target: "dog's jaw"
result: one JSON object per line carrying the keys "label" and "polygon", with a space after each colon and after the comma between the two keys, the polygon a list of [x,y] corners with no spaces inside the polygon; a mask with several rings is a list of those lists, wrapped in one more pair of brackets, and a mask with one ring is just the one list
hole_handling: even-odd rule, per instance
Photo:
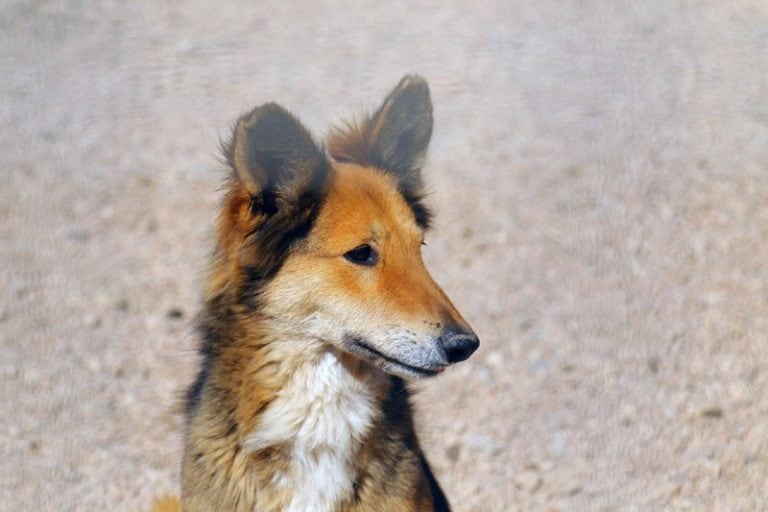
{"label": "dog's jaw", "polygon": [[347,350],[361,359],[374,365],[385,372],[405,378],[423,378],[435,376],[443,372],[446,367],[445,361],[436,361],[428,357],[413,358],[411,353],[405,354],[406,359],[388,355],[375,348],[368,342],[360,337],[346,335],[344,339],[344,344]]}

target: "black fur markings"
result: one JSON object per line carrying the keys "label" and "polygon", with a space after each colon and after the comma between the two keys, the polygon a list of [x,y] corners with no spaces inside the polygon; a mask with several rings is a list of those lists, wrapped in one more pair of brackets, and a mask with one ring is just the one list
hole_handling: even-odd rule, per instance
{"label": "black fur markings", "polygon": [[198,320],[198,328],[201,338],[201,342],[198,349],[201,357],[200,368],[192,385],[188,388],[185,398],[185,411],[188,417],[194,413],[200,403],[205,384],[211,371],[216,355],[222,344],[227,342],[230,336],[231,329],[230,324],[231,320],[234,316],[234,312],[223,295],[218,295],[210,300]]}
{"label": "black fur markings", "polygon": [[201,350],[202,356],[202,360],[200,369],[197,374],[194,381],[187,390],[185,396],[185,412],[188,417],[196,410],[200,403],[202,395],[203,388],[211,369],[213,356],[206,355],[204,350]]}
{"label": "black fur markings", "polygon": [[433,213],[429,207],[423,202],[423,194],[420,192],[416,192],[401,185],[399,187],[399,192],[408,205],[414,215],[417,225],[424,230],[429,230],[432,224]]}
{"label": "black fur markings", "polygon": [[251,215],[263,215],[270,216],[278,212],[276,198],[274,193],[268,190],[264,190],[261,194],[251,197],[250,210]]}
{"label": "black fur markings", "polygon": [[[410,392],[405,381],[401,378],[392,376],[391,385],[388,398],[383,402],[384,424],[389,425],[413,425],[412,408],[410,401]],[[419,456],[419,463],[427,481],[434,505],[434,512],[452,512],[449,503],[442,489],[434,476],[428,463],[420,448],[415,433],[412,428],[396,432],[388,432],[387,435],[396,436],[407,447],[409,452],[416,452]],[[399,461],[391,461],[388,470],[392,472],[390,479],[394,481],[394,475],[399,469]]]}
{"label": "black fur markings", "polygon": [[434,505],[434,512],[450,512],[450,507],[447,499],[442,489],[434,476],[428,463],[425,457],[422,454],[420,461],[422,469],[428,482]]}
{"label": "black fur markings", "polygon": [[244,269],[246,277],[241,288],[238,292],[238,302],[245,305],[251,311],[257,310],[259,306],[258,301],[261,290],[278,272],[294,247],[309,235],[319,213],[324,197],[318,192],[306,194],[299,199],[297,205],[279,210],[251,235],[251,239],[243,250],[249,253],[243,256],[247,263]]}

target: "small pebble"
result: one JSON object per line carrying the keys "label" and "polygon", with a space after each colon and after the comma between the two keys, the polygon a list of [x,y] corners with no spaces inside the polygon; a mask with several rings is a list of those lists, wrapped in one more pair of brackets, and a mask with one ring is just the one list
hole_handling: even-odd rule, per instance
{"label": "small pebble", "polygon": [[454,463],[458,460],[461,450],[461,445],[458,443],[454,443],[448,447],[446,451],[446,454],[449,460]]}
{"label": "small pebble", "polygon": [[567,495],[572,496],[579,494],[583,491],[583,486],[577,481],[571,481],[566,486],[566,491]]}
{"label": "small pebble", "polygon": [[651,373],[656,374],[659,372],[660,362],[660,358],[656,356],[655,356],[648,358],[647,362],[648,368],[651,372]]}
{"label": "small pebble", "polygon": [[184,314],[182,310],[178,308],[173,308],[168,311],[167,315],[169,319],[173,319],[175,320],[183,318]]}
{"label": "small pebble", "polygon": [[89,231],[84,229],[73,229],[67,234],[68,238],[74,241],[81,243],[85,243],[89,241],[91,235]]}
{"label": "small pebble", "polygon": [[533,469],[525,469],[517,477],[515,481],[518,488],[523,490],[529,493],[533,493],[541,487],[543,482],[541,477],[537,471]]}
{"label": "small pebble", "polygon": [[708,407],[701,410],[700,415],[705,418],[715,419],[719,419],[723,417],[724,413],[722,408],[718,406],[711,406],[713,407]]}

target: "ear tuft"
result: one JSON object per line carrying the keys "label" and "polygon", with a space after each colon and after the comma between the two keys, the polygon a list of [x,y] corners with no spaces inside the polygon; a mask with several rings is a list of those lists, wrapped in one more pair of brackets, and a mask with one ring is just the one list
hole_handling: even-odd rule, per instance
{"label": "ear tuft", "polygon": [[277,104],[268,103],[246,114],[239,119],[234,129],[231,143],[225,149],[225,155],[229,164],[234,170],[238,180],[255,199],[255,204],[275,200],[292,203],[307,192],[316,192],[321,188],[327,174],[329,165],[324,153],[313,140],[309,132],[293,115]]}
{"label": "ear tuft", "polygon": [[337,160],[378,167],[397,175],[403,188],[413,190],[422,189],[421,171],[432,132],[433,122],[432,107],[428,85],[422,77],[415,75],[406,75],[390,93],[376,112],[358,123],[350,123],[341,128],[333,129],[329,137],[328,144],[330,155]]}

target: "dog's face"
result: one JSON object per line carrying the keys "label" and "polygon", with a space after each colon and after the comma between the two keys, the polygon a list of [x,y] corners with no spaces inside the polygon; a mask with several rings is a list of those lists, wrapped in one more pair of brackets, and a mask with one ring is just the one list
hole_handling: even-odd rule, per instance
{"label": "dog's face", "polygon": [[420,255],[430,215],[421,201],[420,167],[433,128],[427,83],[416,77],[406,77],[371,118],[357,126],[333,133],[328,145],[334,161],[327,160],[296,120],[276,106],[262,107],[240,120],[228,157],[250,197],[247,213],[232,207],[224,211],[236,211],[241,223],[252,223],[238,263],[261,281],[256,298],[260,312],[274,324],[287,325],[296,336],[328,343],[388,372],[405,377],[421,377],[437,374],[450,364],[467,359],[478,346],[478,339],[427,271]]}
{"label": "dog's face", "polygon": [[391,175],[349,164],[340,164],[332,173],[332,180],[323,205],[309,235],[286,260],[276,277],[264,290],[264,306],[272,315],[290,319],[308,335],[325,340],[372,363],[389,372],[404,376],[426,376],[438,373],[451,363],[465,359],[477,348],[477,341],[464,320],[426,270],[420,254],[425,232],[416,222],[413,212],[398,190]]}

